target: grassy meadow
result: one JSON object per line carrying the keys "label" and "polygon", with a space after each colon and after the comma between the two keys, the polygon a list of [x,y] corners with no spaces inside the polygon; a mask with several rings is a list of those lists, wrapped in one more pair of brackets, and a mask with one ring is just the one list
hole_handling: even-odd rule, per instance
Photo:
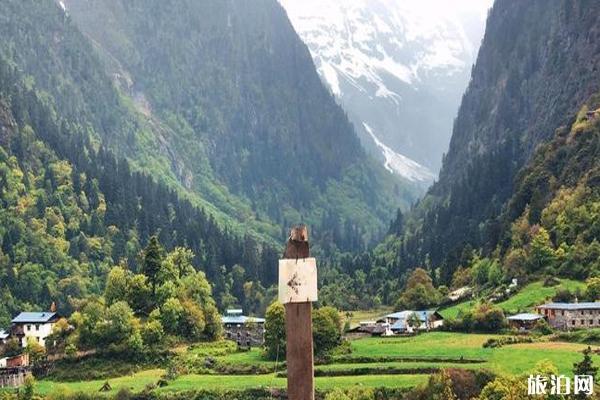
{"label": "grassy meadow", "polygon": [[[355,385],[397,388],[412,387],[426,382],[431,369],[448,368],[486,369],[498,374],[521,374],[531,372],[539,361],[549,360],[563,373],[570,373],[573,363],[581,359],[581,351],[587,346],[580,344],[545,341],[512,345],[496,348],[484,348],[483,344],[489,339],[500,335],[470,334],[443,332],[430,332],[411,337],[378,338],[370,337],[351,341],[352,353],[335,357],[329,364],[315,365],[317,389],[326,390],[336,387],[349,387]],[[286,377],[271,372],[254,375],[231,375],[212,373],[201,374],[195,373],[183,374],[168,382],[167,386],[152,389],[160,392],[186,391],[206,389],[215,390],[259,388],[281,388],[286,386]],[[43,395],[81,392],[96,393],[107,380],[113,389],[108,394],[113,394],[125,387],[136,393],[158,382],[165,374],[165,369],[150,369],[118,378],[73,382],[58,382],[47,379],[37,382],[37,391]],[[275,371],[275,362],[263,360],[260,348],[240,353],[231,344],[216,343],[211,351],[210,345],[193,346],[181,354],[187,357],[202,357],[213,353],[217,361],[233,364],[258,364],[272,366]],[[341,372],[343,376],[322,376],[322,374],[336,374]],[[594,361],[600,365],[600,357],[594,355]],[[276,372],[284,372],[284,367],[280,364]]]}
{"label": "grassy meadow", "polygon": [[[506,300],[496,304],[507,314],[513,314],[530,311],[537,305],[542,304],[547,300],[552,298],[558,292],[562,290],[567,290],[574,291],[577,289],[584,289],[585,283],[567,279],[561,279],[559,285],[548,287],[543,285],[543,281],[538,281],[530,283],[522,288],[515,294]],[[461,313],[475,308],[479,300],[468,300],[439,311],[444,318],[455,318]]]}

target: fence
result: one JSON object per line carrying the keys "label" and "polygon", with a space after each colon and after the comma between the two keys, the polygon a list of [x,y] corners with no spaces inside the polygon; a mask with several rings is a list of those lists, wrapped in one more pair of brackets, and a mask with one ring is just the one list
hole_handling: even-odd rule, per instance
{"label": "fence", "polygon": [[4,368],[0,369],[0,388],[14,387],[18,387],[24,384],[25,379],[30,373],[29,369],[24,367],[16,367],[14,368]]}

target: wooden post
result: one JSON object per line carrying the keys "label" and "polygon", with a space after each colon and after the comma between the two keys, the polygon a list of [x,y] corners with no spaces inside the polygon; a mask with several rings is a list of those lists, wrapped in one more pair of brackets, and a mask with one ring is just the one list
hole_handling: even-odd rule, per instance
{"label": "wooden post", "polygon": [[[289,400],[314,400],[314,379],[312,325],[312,302],[303,302],[301,303],[285,303],[286,334],[287,390]],[[292,228],[284,254],[284,259],[297,259],[310,257],[307,226],[301,225]]]}

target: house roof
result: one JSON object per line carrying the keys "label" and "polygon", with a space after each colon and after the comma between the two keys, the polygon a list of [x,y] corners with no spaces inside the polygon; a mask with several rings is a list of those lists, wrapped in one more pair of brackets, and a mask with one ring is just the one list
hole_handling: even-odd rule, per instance
{"label": "house roof", "polygon": [[399,331],[397,330],[403,331],[407,329],[405,319],[400,319],[394,323],[390,328],[393,331]]}
{"label": "house roof", "polygon": [[506,319],[513,321],[533,321],[544,318],[543,317],[543,316],[538,314],[526,313],[521,313],[511,316],[510,316]]}
{"label": "house roof", "polygon": [[265,323],[265,318],[250,317],[242,315],[227,315],[221,317],[222,319],[222,323],[225,324],[244,324],[250,320],[251,320],[256,323]]}
{"label": "house roof", "polygon": [[595,309],[600,309],[600,302],[583,302],[579,303],[550,303],[538,306],[538,308],[543,309],[548,309],[571,310]]}
{"label": "house roof", "polygon": [[12,321],[12,323],[45,323],[49,322],[58,317],[57,313],[53,312],[22,312],[18,315]]}
{"label": "house roof", "polygon": [[243,314],[243,310],[241,309],[227,309],[226,312],[227,315],[241,315]]}
{"label": "house roof", "polygon": [[433,311],[425,310],[418,311],[404,310],[406,311],[397,312],[386,315],[381,319],[385,319],[386,318],[403,320],[409,317],[411,314],[416,313],[421,321],[427,321],[431,315],[435,315],[442,320],[443,318],[437,311]]}
{"label": "house roof", "polygon": [[7,339],[9,335],[8,332],[4,331],[5,330],[0,330],[0,340],[2,340]]}
{"label": "house roof", "polygon": [[389,314],[386,315],[382,318],[399,319],[404,319],[408,317],[413,311],[406,310],[404,311],[396,312]]}

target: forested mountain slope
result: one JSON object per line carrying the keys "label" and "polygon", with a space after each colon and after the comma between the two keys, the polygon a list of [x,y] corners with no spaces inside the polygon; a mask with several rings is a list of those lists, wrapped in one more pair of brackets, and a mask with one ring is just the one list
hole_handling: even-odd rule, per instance
{"label": "forested mountain slope", "polygon": [[198,193],[229,214],[240,214],[235,204],[214,191],[215,184],[221,184],[239,200],[241,208],[249,207],[250,215],[237,215],[243,219],[256,217],[280,228],[301,220],[310,224],[317,242],[337,245],[344,248],[361,247],[379,233],[389,217],[390,206],[396,201],[407,204],[414,199],[402,185],[365,155],[347,117],[321,83],[307,49],[297,36],[280,5],[274,0],[251,2],[215,1],[178,1],[69,0],[65,2],[66,12],[94,43],[107,68],[117,80],[122,90],[150,120],[157,121],[169,133],[159,137],[167,157],[172,158],[179,182],[193,193]]}
{"label": "forested mountain slope", "polygon": [[68,117],[62,116],[51,95],[33,87],[31,78],[25,75],[1,54],[0,61],[0,214],[0,326],[7,326],[9,320],[18,310],[47,309],[51,302],[57,302],[60,312],[67,313],[83,298],[103,291],[106,274],[112,266],[121,263],[139,272],[138,254],[150,235],[156,233],[167,248],[184,245],[195,251],[194,265],[205,272],[215,284],[215,292],[231,294],[223,284],[235,264],[246,265],[247,273],[242,269],[239,285],[245,280],[273,279],[261,268],[275,263],[277,254],[269,248],[263,248],[249,238],[238,237],[220,227],[202,210],[179,197],[174,191],[143,174],[130,171],[127,161],[117,158],[103,147],[97,148],[84,133],[86,127]]}
{"label": "forested mountain slope", "polygon": [[[519,194],[518,206],[512,204],[508,219],[500,216],[516,190],[523,191],[523,182],[515,181],[519,173],[532,157],[539,145],[553,138],[556,129],[566,125],[568,131],[573,118],[589,98],[600,89],[600,12],[591,1],[538,1],[518,2],[501,0],[496,2],[488,18],[485,35],[468,89],[464,96],[454,127],[450,148],[443,165],[439,180],[407,219],[404,227],[396,230],[403,233],[398,249],[398,263],[408,267],[426,263],[430,266],[441,267],[441,274],[447,282],[460,262],[465,245],[489,253],[508,237],[510,222],[519,216],[525,204],[534,200]],[[535,193],[538,187],[528,187],[527,193]],[[579,173],[584,174],[587,168],[582,168]],[[545,201],[548,196],[542,191]]]}
{"label": "forested mountain slope", "polygon": [[[167,250],[183,245],[194,252],[193,266],[206,273],[219,306],[241,305],[249,312],[261,310],[272,297],[267,288],[275,281],[278,245],[288,224],[303,221],[311,224],[314,249],[363,248],[383,229],[395,203],[412,200],[412,195],[364,154],[347,118],[320,82],[305,46],[300,42],[276,1],[260,1],[255,4],[215,1],[189,2],[129,1],[65,2],[47,0],[8,0],[0,3],[0,36],[1,210],[0,327],[19,309],[45,309],[55,300],[61,312],[68,313],[84,298],[103,292],[107,272],[118,263],[140,272],[139,254],[154,233]],[[76,15],[94,20],[83,25],[90,30],[83,34],[71,18]]]}

